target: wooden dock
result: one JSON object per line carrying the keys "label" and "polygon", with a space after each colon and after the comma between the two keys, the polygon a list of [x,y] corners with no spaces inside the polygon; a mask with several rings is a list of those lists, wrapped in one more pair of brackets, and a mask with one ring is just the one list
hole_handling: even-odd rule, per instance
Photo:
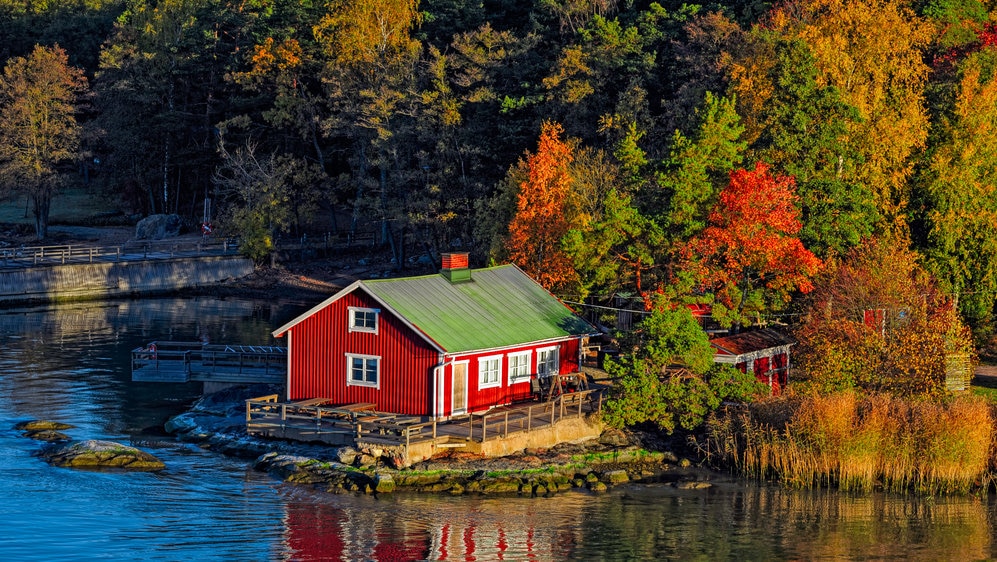
{"label": "wooden dock", "polygon": [[132,380],[136,382],[159,382],[182,383],[194,381],[201,382],[234,383],[285,383],[287,374],[287,348],[272,346],[223,345],[210,345],[196,342],[156,341],[132,350]]}

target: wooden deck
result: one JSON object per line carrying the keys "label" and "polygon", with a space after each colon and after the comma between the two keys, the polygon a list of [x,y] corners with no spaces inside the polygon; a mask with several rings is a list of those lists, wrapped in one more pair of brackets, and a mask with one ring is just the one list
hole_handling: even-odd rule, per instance
{"label": "wooden deck", "polygon": [[320,442],[336,445],[369,444],[409,448],[413,445],[431,442],[439,448],[463,447],[472,442],[482,443],[489,440],[503,439],[518,432],[530,432],[552,427],[566,419],[578,418],[601,411],[603,388],[561,394],[549,401],[519,403],[446,421],[426,420],[422,418],[374,411],[375,405],[369,403],[328,406],[326,398],[279,404],[275,395],[246,400],[246,429],[252,435]]}
{"label": "wooden deck", "polygon": [[207,345],[197,342],[156,341],[132,351],[132,380],[136,382],[172,382],[181,383],[193,381],[228,383],[285,383],[287,374],[287,348],[271,346],[221,345]]}

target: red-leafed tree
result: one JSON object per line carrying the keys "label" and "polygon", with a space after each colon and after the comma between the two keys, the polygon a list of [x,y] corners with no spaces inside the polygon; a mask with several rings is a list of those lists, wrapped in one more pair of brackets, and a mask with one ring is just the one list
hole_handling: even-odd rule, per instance
{"label": "red-leafed tree", "polygon": [[809,292],[813,287],[811,280],[821,267],[822,261],[803,246],[797,235],[801,227],[793,177],[773,176],[766,164],[758,162],[754,170],[735,169],[730,175],[730,183],[720,194],[718,202],[709,215],[707,228],[687,245],[687,254],[691,264],[698,268],[704,290],[715,297],[714,314],[723,325],[740,325],[762,311],[779,309],[787,302],[793,291]]}
{"label": "red-leafed tree", "polygon": [[573,159],[573,147],[561,138],[563,130],[560,124],[546,121],[542,126],[537,152],[520,162],[520,167],[525,169],[527,179],[520,183],[516,212],[510,224],[506,247],[509,259],[550,291],[560,291],[576,288],[578,284],[578,276],[572,265],[572,261],[563,249],[562,240],[572,227],[570,219],[572,193],[569,166]]}

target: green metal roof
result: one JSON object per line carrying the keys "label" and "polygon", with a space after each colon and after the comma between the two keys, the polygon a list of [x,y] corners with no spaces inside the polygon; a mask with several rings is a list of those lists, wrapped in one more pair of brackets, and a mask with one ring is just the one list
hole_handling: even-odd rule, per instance
{"label": "green metal roof", "polygon": [[506,347],[538,341],[595,333],[597,329],[576,315],[562,303],[513,264],[484,269],[472,270],[470,280],[452,283],[441,275],[394,279],[361,281],[359,285],[434,342],[444,351],[450,353]]}

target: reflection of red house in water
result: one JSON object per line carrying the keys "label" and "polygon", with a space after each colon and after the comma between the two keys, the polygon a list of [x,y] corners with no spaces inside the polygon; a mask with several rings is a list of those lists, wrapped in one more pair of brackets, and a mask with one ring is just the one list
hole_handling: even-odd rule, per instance
{"label": "reflection of red house in water", "polygon": [[[576,557],[583,537],[581,518],[558,525],[550,520],[541,500],[510,501],[501,509],[477,509],[466,503],[448,503],[444,500],[392,500],[376,506],[370,504],[370,498],[360,497],[343,499],[306,497],[287,502],[284,520],[284,546],[290,559],[302,561],[342,561],[365,560],[384,562],[419,560],[544,560]],[[422,522],[413,516],[417,510],[426,516]],[[397,516],[398,511],[407,512],[401,517]]]}
{"label": "reflection of red house in water", "polygon": [[795,343],[791,338],[772,329],[758,329],[715,338],[710,342],[714,349],[714,363],[731,364],[745,373],[753,373],[758,381],[769,385],[773,394],[778,394],[788,382],[790,362],[790,346]]}

